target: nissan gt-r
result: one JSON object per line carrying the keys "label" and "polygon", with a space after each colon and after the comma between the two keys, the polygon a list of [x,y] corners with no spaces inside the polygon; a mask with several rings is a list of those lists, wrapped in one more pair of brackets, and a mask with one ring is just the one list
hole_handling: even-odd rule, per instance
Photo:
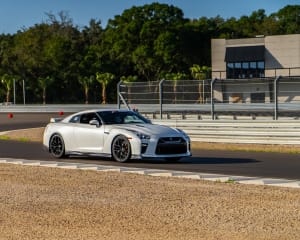
{"label": "nissan gt-r", "polygon": [[65,118],[51,118],[50,123],[46,126],[43,137],[43,143],[46,149],[56,158],[63,158],[72,155],[82,155],[108,157],[120,162],[125,162],[131,159],[142,159],[151,158],[164,159],[170,161],[177,161],[184,157],[191,156],[190,143],[190,138],[186,133],[179,129],[166,126],[153,124],[136,111],[115,109],[117,110],[92,110],[82,111],[71,115]]}

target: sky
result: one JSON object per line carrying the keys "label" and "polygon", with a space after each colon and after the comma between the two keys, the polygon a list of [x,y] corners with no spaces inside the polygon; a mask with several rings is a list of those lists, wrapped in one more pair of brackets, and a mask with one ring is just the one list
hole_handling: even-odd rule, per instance
{"label": "sky", "polygon": [[121,15],[125,9],[129,9],[133,6],[141,6],[155,2],[164,3],[178,7],[184,12],[184,17],[192,19],[197,19],[201,17],[215,17],[218,15],[225,19],[232,17],[239,18],[244,15],[249,16],[254,11],[260,9],[264,9],[267,15],[276,12],[287,5],[300,5],[300,0],[158,0],[154,1],[142,0],[0,0],[0,33],[13,34],[20,30],[33,26],[47,20],[47,13],[57,14],[62,11],[67,12],[73,23],[81,28],[88,25],[91,19],[101,20],[102,27],[106,27],[108,19],[112,19],[117,15]]}

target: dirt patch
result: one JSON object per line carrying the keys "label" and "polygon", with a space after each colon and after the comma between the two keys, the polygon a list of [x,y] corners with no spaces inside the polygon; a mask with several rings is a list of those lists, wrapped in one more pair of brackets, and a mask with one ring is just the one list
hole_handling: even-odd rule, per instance
{"label": "dirt patch", "polygon": [[245,185],[163,177],[142,176],[134,174],[98,172],[79,170],[72,170],[4,164],[0,164],[0,239],[62,239],[186,239],[190,240],[197,239],[257,239],[299,239],[300,229],[300,191],[296,189],[279,188],[273,187]]}
{"label": "dirt patch", "polygon": [[43,138],[44,129],[43,127],[41,128],[35,128],[16,130],[4,132],[0,135],[1,138],[15,140],[31,141],[42,142]]}

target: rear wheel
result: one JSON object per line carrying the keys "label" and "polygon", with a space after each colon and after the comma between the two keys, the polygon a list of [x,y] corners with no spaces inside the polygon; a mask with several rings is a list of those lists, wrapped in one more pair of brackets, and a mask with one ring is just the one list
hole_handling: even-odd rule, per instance
{"label": "rear wheel", "polygon": [[53,157],[54,156],[56,158],[63,158],[65,155],[65,147],[64,142],[62,136],[58,134],[55,134],[51,137],[49,145],[49,150]]}
{"label": "rear wheel", "polygon": [[131,156],[131,146],[129,141],[125,136],[121,135],[119,135],[113,140],[112,145],[112,158],[118,162],[125,162],[129,160]]}

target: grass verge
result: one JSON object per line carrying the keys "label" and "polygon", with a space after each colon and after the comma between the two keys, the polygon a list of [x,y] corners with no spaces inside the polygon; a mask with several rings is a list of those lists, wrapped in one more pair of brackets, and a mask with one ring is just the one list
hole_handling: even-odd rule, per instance
{"label": "grass verge", "polygon": [[280,153],[299,154],[300,152],[300,146],[296,145],[275,145],[255,144],[240,144],[220,143],[216,143],[196,142],[192,142],[192,149],[213,150],[235,151],[259,152],[276,152]]}

